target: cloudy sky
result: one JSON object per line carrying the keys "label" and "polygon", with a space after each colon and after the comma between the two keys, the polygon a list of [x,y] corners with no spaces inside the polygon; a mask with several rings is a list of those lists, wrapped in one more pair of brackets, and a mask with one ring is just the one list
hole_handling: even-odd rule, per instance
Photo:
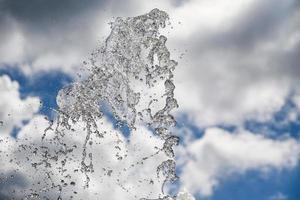
{"label": "cloudy sky", "polygon": [[[155,0],[93,0],[89,1],[73,0],[32,0],[28,1],[12,0],[0,0],[0,137],[24,137],[40,127],[42,133],[45,122],[43,116],[55,117],[50,108],[56,108],[55,98],[59,89],[66,84],[78,79],[77,73],[82,73],[83,61],[87,59],[92,51],[109,35],[110,29],[109,23],[117,17],[130,17],[146,13],[155,8],[162,9],[170,15],[171,25],[163,32],[168,38],[167,44],[171,53],[171,57],[179,62],[175,72],[175,94],[180,108],[174,113],[178,122],[175,132],[181,137],[181,144],[176,148],[180,181],[178,187],[191,193],[199,200],[205,199],[212,200],[299,200],[300,172],[299,160],[300,156],[300,65],[300,4],[298,0]],[[7,184],[0,183],[0,198]],[[141,138],[135,135],[137,141],[143,142]],[[3,145],[0,149],[8,151]],[[8,170],[2,166],[2,171]],[[40,101],[44,104],[40,108]]]}

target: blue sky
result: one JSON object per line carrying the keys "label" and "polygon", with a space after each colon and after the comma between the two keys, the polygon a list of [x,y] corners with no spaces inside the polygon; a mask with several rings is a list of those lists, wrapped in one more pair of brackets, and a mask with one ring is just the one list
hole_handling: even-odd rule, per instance
{"label": "blue sky", "polygon": [[72,81],[72,78],[66,74],[62,72],[58,71],[49,72],[45,73],[41,73],[33,77],[28,77],[21,71],[17,68],[9,67],[4,67],[0,69],[0,75],[6,74],[10,76],[11,80],[17,81],[20,85],[20,92],[21,98],[28,96],[39,96],[43,104],[39,112],[42,114],[46,115],[51,118],[53,118],[51,108],[57,108],[56,100],[56,96],[59,90],[65,85],[66,85]]}

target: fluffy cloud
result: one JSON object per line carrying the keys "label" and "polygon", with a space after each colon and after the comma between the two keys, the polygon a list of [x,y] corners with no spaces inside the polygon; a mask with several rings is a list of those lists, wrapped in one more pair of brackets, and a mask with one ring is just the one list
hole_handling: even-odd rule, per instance
{"label": "fluffy cloud", "polygon": [[[205,18],[208,24],[217,24],[210,26],[199,22],[198,12],[190,12],[187,8],[183,16],[191,14],[191,18],[184,18],[187,22],[180,25],[180,30],[191,30],[175,36],[171,38],[170,45],[175,48],[184,48],[188,50],[183,60],[180,61],[175,78],[177,87],[176,93],[181,111],[189,113],[189,117],[199,126],[208,126],[226,123],[239,125],[246,119],[253,119],[263,121],[270,119],[273,113],[280,110],[289,94],[297,88],[299,72],[297,64],[299,49],[299,7],[297,1],[286,1],[270,0],[266,1],[249,1],[244,4],[238,4],[239,0],[219,4],[220,1],[214,1],[215,7],[211,6],[207,11],[219,19],[212,23],[210,17]],[[235,13],[228,18],[225,13]],[[196,0],[189,4],[197,6]],[[180,11],[184,13],[184,6]],[[197,22],[199,26],[192,26]],[[234,11],[224,12],[229,9]],[[188,7],[189,3],[184,5]]]}
{"label": "fluffy cloud", "polygon": [[171,0],[157,1],[144,1],[128,0],[121,3],[117,0],[113,1],[92,1],[84,5],[79,1],[53,1],[42,4],[34,0],[30,4],[17,1],[1,1],[2,17],[0,22],[2,27],[0,34],[1,45],[0,52],[2,65],[21,66],[22,70],[29,74],[43,70],[59,69],[73,74],[80,68],[83,61],[97,44],[98,40],[109,34],[109,27],[107,23],[115,16],[133,16],[147,12],[155,7],[165,10],[170,14],[173,28],[163,32],[169,37],[168,45],[172,51],[174,58],[178,57],[184,52],[186,56],[180,61],[175,78],[177,87],[176,93],[180,106],[180,112],[189,113],[189,118],[199,126],[208,126],[222,123],[241,124],[245,119],[268,120],[272,114],[280,109],[284,103],[287,96],[296,86],[298,82],[299,70],[297,66],[300,40],[299,33],[299,3],[295,0],[284,1],[274,0],[260,1],[256,0],[238,1],[223,1],[219,0],[209,1],[175,1]]}
{"label": "fluffy cloud", "polygon": [[36,72],[52,70],[62,70],[71,74],[75,74],[82,66],[82,62],[88,58],[93,49],[98,45],[98,41],[101,40],[109,34],[109,27],[108,23],[116,16],[125,16],[142,14],[149,11],[155,7],[165,4],[169,5],[168,1],[157,3],[147,3],[134,0],[122,1],[116,0],[112,1],[100,0],[102,1],[93,0],[86,3],[79,1],[62,0],[62,1],[41,2],[34,0],[25,3],[17,0],[10,1],[2,0],[0,8],[1,14],[0,24],[3,28],[0,32],[0,65],[4,66],[20,67],[23,71],[29,75]]}
{"label": "fluffy cloud", "polygon": [[11,1],[0,1],[1,7],[1,18],[0,23],[3,28],[0,32],[0,36],[1,46],[0,45],[1,64],[15,65],[22,66],[22,70],[29,74],[39,71],[45,71],[53,69],[61,69],[68,72],[73,71],[70,69],[78,69],[85,57],[89,54],[105,28],[99,27],[98,23],[104,24],[103,19],[108,20],[104,15],[105,1],[89,1],[87,4],[80,1],[69,1],[69,0],[45,2],[42,3],[34,0],[29,2]]}
{"label": "fluffy cloud", "polygon": [[257,135],[244,131],[234,133],[230,133],[218,128],[211,128],[206,130],[203,138],[195,140],[190,143],[179,151],[179,157],[184,158],[183,163],[183,170],[181,176],[181,180],[184,186],[191,192],[198,192],[203,196],[207,196],[212,195],[214,188],[218,186],[220,179],[233,175],[242,174],[249,170],[257,170],[263,172],[268,172],[268,170],[275,169],[280,170],[286,168],[292,168],[296,166],[298,162],[300,153],[300,143],[296,140],[287,138],[283,140],[272,140],[261,135]]}
{"label": "fluffy cloud", "polygon": [[[133,131],[130,138],[126,138],[117,130],[113,128],[111,123],[105,119],[98,121],[98,127],[101,134],[103,134],[103,138],[92,135],[87,147],[87,154],[92,153],[92,157],[94,169],[93,173],[87,172],[90,178],[89,187],[84,189],[86,177],[84,173],[80,172],[81,166],[83,146],[86,138],[86,132],[84,123],[80,122],[73,124],[71,130],[58,129],[64,133],[62,137],[52,129],[47,130],[45,139],[41,140],[45,129],[49,127],[49,123],[44,116],[36,115],[27,125],[23,127],[19,133],[17,141],[10,138],[0,137],[1,149],[0,147],[1,158],[0,177],[3,178],[10,174],[15,177],[16,181],[11,180],[12,184],[0,183],[0,195],[5,196],[14,195],[15,198],[22,198],[30,193],[36,193],[42,196],[44,195],[52,199],[56,199],[60,194],[58,185],[63,185],[63,191],[61,195],[63,199],[73,197],[77,199],[85,198],[92,199],[107,198],[108,195],[111,200],[123,199],[130,200],[138,197],[157,198],[161,193],[161,185],[163,181],[163,177],[157,178],[156,168],[162,161],[168,159],[162,152],[152,158],[146,160],[143,158],[157,153],[156,147],[160,148],[163,144],[161,140],[155,137],[146,129],[138,126],[137,131]],[[188,194],[182,193],[180,199],[188,199]],[[73,149],[68,153],[63,153],[67,149]],[[84,161],[89,164],[89,157]],[[47,178],[47,174],[51,174],[51,178]],[[57,127],[55,121],[53,128]],[[136,164],[143,161],[143,164]],[[143,142],[147,139],[147,143]],[[76,184],[69,184],[72,182]]]}
{"label": "fluffy cloud", "polygon": [[35,97],[28,97],[23,100],[20,96],[19,89],[19,85],[16,81],[12,81],[7,75],[2,75],[4,76],[0,76],[0,93],[1,97],[0,106],[0,122],[1,120],[0,129],[0,134],[6,135],[10,134],[14,127],[19,127],[18,128],[23,126],[23,122],[31,119],[34,114],[39,110],[39,98]]}
{"label": "fluffy cloud", "polygon": [[176,200],[195,200],[195,198],[190,194],[186,191],[182,191],[184,192],[180,192],[177,196]]}

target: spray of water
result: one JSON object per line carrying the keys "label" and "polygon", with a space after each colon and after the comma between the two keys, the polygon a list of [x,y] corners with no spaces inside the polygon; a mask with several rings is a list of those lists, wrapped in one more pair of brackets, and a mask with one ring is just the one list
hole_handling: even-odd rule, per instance
{"label": "spray of water", "polygon": [[[179,143],[179,138],[171,133],[171,129],[177,124],[171,112],[178,107],[174,94],[173,72],[178,62],[171,59],[166,44],[167,38],[159,33],[160,29],[165,27],[168,19],[167,12],[155,9],[150,12],[140,16],[129,18],[117,18],[111,25],[111,33],[104,43],[91,54],[91,58],[83,64],[89,71],[89,76],[84,80],[70,84],[61,89],[57,96],[57,117],[54,121],[50,121],[38,143],[37,140],[19,139],[17,147],[13,152],[13,160],[16,172],[29,162],[35,171],[33,175],[29,176],[31,185],[28,189],[19,189],[27,199],[83,199],[79,195],[80,191],[74,188],[84,180],[83,190],[91,189],[95,184],[92,177],[98,174],[97,181],[103,184],[107,182],[115,184],[129,195],[131,199],[158,200],[169,200],[173,199],[184,200],[193,198],[181,193],[177,198],[168,195],[165,189],[165,184],[169,182],[173,183],[177,180],[175,156],[173,149]],[[144,135],[146,144],[148,138],[156,139],[160,145],[153,147],[155,150],[137,157],[132,163],[132,156],[141,150],[132,144],[136,134]],[[134,172],[144,165],[151,165],[151,160],[163,160],[155,166],[155,177],[135,177]],[[111,152],[110,158],[105,157],[104,152],[97,152],[101,146],[110,145]],[[150,188],[149,192],[133,193],[131,189],[144,188]],[[131,176],[135,178],[133,186],[126,184],[126,179]],[[150,190],[158,185],[160,185],[159,193]],[[107,126],[112,120],[115,124],[115,128]],[[101,194],[94,192],[95,197],[88,197],[97,199]],[[121,134],[124,129],[130,136]],[[79,140],[84,135],[84,142]],[[94,158],[100,157],[100,162]],[[105,199],[114,199],[107,196]],[[81,175],[81,179],[75,178]]]}

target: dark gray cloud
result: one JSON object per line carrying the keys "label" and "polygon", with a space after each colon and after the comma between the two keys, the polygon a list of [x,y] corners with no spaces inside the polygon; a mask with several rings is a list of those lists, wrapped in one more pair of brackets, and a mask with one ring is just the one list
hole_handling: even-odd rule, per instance
{"label": "dark gray cloud", "polygon": [[[276,38],[281,32],[285,30],[288,23],[295,13],[299,11],[299,7],[300,3],[294,0],[292,1],[269,0],[265,1],[258,1],[244,12],[237,17],[231,22],[230,27],[221,27],[217,31],[205,34],[205,37],[199,38],[196,34],[193,38],[198,38],[198,40],[195,44],[196,48],[201,51],[217,48],[215,49],[230,49],[240,51],[246,51],[253,50],[257,44]],[[300,24],[298,24],[298,28],[300,28]]]}
{"label": "dark gray cloud", "polygon": [[23,1],[13,0],[2,0],[0,3],[0,63],[24,63],[29,64],[31,68],[45,68],[45,70],[56,68],[60,65],[69,69],[73,66],[82,62],[84,58],[92,49],[97,41],[96,37],[102,27],[97,27],[97,23],[107,19],[103,17],[105,9],[108,4],[106,0],[93,0],[89,1],[73,0],[56,0],[52,1],[38,0]]}
{"label": "dark gray cloud", "polygon": [[21,194],[17,194],[16,191],[16,189],[21,189],[26,187],[27,185],[26,178],[21,174],[17,172],[9,171],[11,172],[0,173],[0,198],[1,200],[5,200],[18,199],[18,196],[19,198]]}
{"label": "dark gray cloud", "polygon": [[289,2],[277,0],[271,0],[267,1],[261,1],[257,2],[254,6],[250,8],[243,14],[239,18],[232,28],[227,32],[223,35],[219,36],[225,45],[225,46],[229,45],[230,46],[232,45],[244,49],[251,48],[258,43],[269,39],[274,37],[280,31],[284,28],[284,26],[291,16],[295,10],[295,6],[296,2]]}
{"label": "dark gray cloud", "polygon": [[299,86],[300,66],[300,43],[298,43],[293,49],[278,55],[279,56],[274,56],[274,60],[277,62],[280,67],[281,65],[279,73],[283,76],[289,76],[295,81],[294,85],[296,90],[300,91]]}
{"label": "dark gray cloud", "polygon": [[60,24],[77,23],[74,19],[81,15],[94,10],[99,10],[101,13],[101,6],[105,4],[105,0],[93,0],[89,1],[75,0],[51,0],[53,1],[37,0],[24,1],[14,0],[5,0],[1,2],[1,13],[18,21],[22,25],[28,25],[32,28],[40,29],[48,26]]}

